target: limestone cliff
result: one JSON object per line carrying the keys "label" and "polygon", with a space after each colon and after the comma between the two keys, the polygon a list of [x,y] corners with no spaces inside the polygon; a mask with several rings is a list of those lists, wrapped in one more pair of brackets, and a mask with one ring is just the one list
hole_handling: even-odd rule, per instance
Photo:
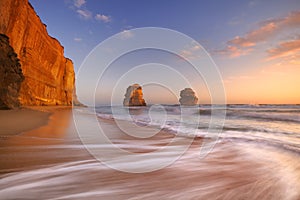
{"label": "limestone cliff", "polygon": [[20,105],[19,103],[18,96],[21,85],[22,82],[24,78],[21,70],[21,66],[17,57],[17,55],[9,44],[9,40],[7,36],[0,34],[0,90],[0,109],[5,109],[18,107]]}
{"label": "limestone cliff", "polygon": [[21,105],[72,105],[73,92],[75,88],[75,75],[72,61],[69,59],[64,57],[64,49],[56,39],[49,36],[47,32],[46,27],[41,21],[28,1],[29,0],[0,0],[0,33],[9,37],[10,45],[14,50],[18,56],[23,74],[25,78],[20,85],[20,89],[18,94]]}
{"label": "limestone cliff", "polygon": [[143,98],[142,88],[139,84],[135,84],[130,86],[129,86],[126,91],[125,97],[123,103],[124,106],[146,106],[145,100]]}

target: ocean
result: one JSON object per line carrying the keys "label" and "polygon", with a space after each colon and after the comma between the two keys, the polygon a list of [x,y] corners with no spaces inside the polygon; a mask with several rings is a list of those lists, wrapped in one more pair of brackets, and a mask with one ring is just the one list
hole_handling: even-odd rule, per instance
{"label": "ocean", "polygon": [[[210,137],[208,130],[211,121],[212,111],[214,119],[220,123],[216,125],[222,130],[218,137],[219,141],[228,141],[242,143],[252,143],[258,145],[271,146],[296,153],[300,153],[300,105],[244,105],[241,104],[237,105],[229,105],[225,106],[221,105],[201,105],[186,107],[182,107],[178,105],[156,105],[145,107],[135,107],[125,108],[121,106],[100,106],[95,108],[98,117],[110,120],[116,119],[119,120],[125,120],[143,126],[152,126],[169,131],[172,134],[178,134],[183,136],[198,137]],[[182,118],[188,118],[188,120],[182,120]]]}
{"label": "ocean", "polygon": [[[234,105],[220,106],[202,105],[190,107],[181,107],[177,105],[153,105],[145,107],[100,106],[95,108],[83,108],[77,107],[72,110],[64,110],[54,113],[50,118],[48,125],[17,135],[0,138],[0,199],[129,199],[133,200],[142,199],[257,199],[300,200],[300,105]],[[205,157],[199,157],[199,153],[204,144],[212,148],[207,153]],[[101,126],[105,137],[98,137],[98,128],[94,126],[94,122]],[[106,138],[112,143],[106,143]],[[179,157],[177,152],[183,152]],[[123,151],[116,152],[116,148]]]}

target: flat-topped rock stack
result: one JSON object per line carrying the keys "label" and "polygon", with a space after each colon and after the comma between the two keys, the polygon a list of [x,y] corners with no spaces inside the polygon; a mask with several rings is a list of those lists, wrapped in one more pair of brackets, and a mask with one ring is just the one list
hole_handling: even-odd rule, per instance
{"label": "flat-topped rock stack", "polygon": [[135,84],[130,86],[129,86],[126,91],[125,97],[123,103],[124,106],[146,106],[146,103],[144,99],[143,100],[143,95],[142,88],[139,84]]}
{"label": "flat-topped rock stack", "polygon": [[193,106],[197,104],[198,100],[199,99],[195,96],[195,92],[190,88],[186,88],[180,92],[180,97],[179,101],[181,105],[189,106]]}

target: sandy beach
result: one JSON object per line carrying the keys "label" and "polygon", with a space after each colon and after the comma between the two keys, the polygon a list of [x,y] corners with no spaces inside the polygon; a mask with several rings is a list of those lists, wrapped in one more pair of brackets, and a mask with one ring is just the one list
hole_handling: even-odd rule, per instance
{"label": "sandy beach", "polygon": [[[47,106],[43,107],[28,107],[16,110],[0,111],[1,118],[6,119],[0,123],[1,130],[9,130],[7,131],[2,131],[0,143],[1,151],[1,167],[0,174],[26,169],[37,168],[46,164],[51,164],[63,162],[71,160],[72,156],[65,153],[63,151],[55,152],[48,148],[51,145],[56,145],[63,144],[65,140],[72,143],[72,137],[68,138],[69,129],[71,125],[72,115],[72,107],[56,107]],[[57,157],[56,152],[61,155]],[[72,133],[77,133],[74,129]]]}
{"label": "sandy beach", "polygon": [[[193,199],[299,199],[299,162],[295,162],[295,157],[284,154],[269,156],[268,150],[261,151],[260,155],[254,154],[250,147],[246,149],[231,143],[219,143],[205,159],[200,160],[198,156],[201,139],[196,139],[186,153],[178,160],[168,167],[148,173],[129,173],[113,170],[102,164],[87,152],[75,131],[71,108],[61,108],[41,107],[34,111],[25,109],[14,111],[3,111],[12,115],[20,112],[27,115],[26,119],[32,122],[36,127],[31,126],[32,130],[26,131],[24,126],[14,130],[10,129],[12,134],[0,138],[0,159],[1,167],[0,172],[1,176],[0,183],[0,199],[16,199],[20,198],[33,199],[39,198],[46,199],[135,199]],[[119,144],[126,144],[126,151],[141,153],[147,153],[146,149],[156,149],[168,143],[173,137],[162,131],[149,139],[137,140],[122,134],[114,122],[99,119],[103,127],[111,132],[112,140]],[[87,119],[92,116],[81,114]],[[288,170],[284,170],[287,164],[290,163]],[[130,166],[136,163],[122,163]],[[16,134],[18,130],[22,130],[21,134]],[[131,144],[135,148],[127,148]]]}
{"label": "sandy beach", "polygon": [[1,132],[0,135],[1,137],[10,135],[14,135],[31,130],[36,128],[47,124],[49,119],[49,117],[51,114],[50,112],[42,109],[32,108],[34,109],[26,108],[20,108],[22,109],[10,110],[1,110],[0,113],[0,128]]}
{"label": "sandy beach", "polygon": [[57,1],[21,0],[0,0],[0,200],[34,199],[39,200],[161,200],[300,200],[300,34],[300,0],[263,1],[257,0],[235,1],[152,1],[129,1],[63,0]]}

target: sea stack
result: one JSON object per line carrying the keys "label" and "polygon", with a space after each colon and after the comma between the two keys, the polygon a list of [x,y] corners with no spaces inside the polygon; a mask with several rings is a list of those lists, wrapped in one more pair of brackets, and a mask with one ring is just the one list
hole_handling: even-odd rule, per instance
{"label": "sea stack", "polygon": [[198,100],[199,99],[195,96],[195,92],[190,88],[186,88],[180,92],[180,96],[181,98],[179,100],[180,104],[186,106],[193,106],[197,104]]}
{"label": "sea stack", "polygon": [[124,106],[146,106],[146,103],[144,99],[143,98],[142,88],[139,84],[136,84],[129,86],[126,91],[125,97],[123,103]]}

